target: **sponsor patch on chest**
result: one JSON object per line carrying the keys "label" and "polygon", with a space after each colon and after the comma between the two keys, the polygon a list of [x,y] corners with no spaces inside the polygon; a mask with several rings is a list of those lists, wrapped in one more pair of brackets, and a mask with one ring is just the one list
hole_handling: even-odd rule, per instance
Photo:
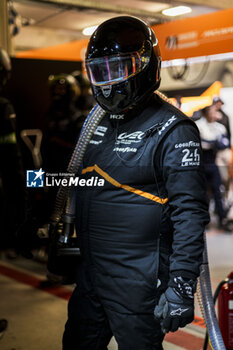
{"label": "sponsor patch on chest", "polygon": [[107,127],[101,126],[97,126],[96,131],[95,129],[94,135],[101,136],[102,138],[105,134],[107,130]]}
{"label": "sponsor patch on chest", "polygon": [[131,133],[124,132],[118,135],[116,140],[114,149],[112,150],[115,152],[128,153],[130,152],[135,153],[138,151],[137,147],[142,140],[145,134],[144,132],[140,131],[136,131]]}
{"label": "sponsor patch on chest", "polygon": [[[96,130],[94,132],[93,137],[96,136],[98,136],[97,141],[96,139],[92,139],[90,140],[90,144],[94,145],[98,145],[102,143],[103,142],[102,139],[105,135],[105,132],[106,134],[108,128],[104,126],[97,126]],[[98,138],[101,137],[101,139]]]}
{"label": "sponsor patch on chest", "polygon": [[129,145],[135,143],[140,143],[143,138],[145,133],[142,131],[134,131],[136,132],[129,133],[125,132],[118,135],[117,139],[115,144],[117,145],[122,144]]}

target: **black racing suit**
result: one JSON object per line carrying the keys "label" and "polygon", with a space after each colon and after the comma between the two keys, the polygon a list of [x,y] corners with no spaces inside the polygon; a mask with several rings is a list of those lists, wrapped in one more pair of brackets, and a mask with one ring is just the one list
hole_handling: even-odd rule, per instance
{"label": "black racing suit", "polygon": [[85,154],[82,171],[83,178],[91,182],[99,180],[99,186],[79,186],[77,196],[77,230],[81,243],[82,261],[78,268],[77,277],[77,286],[69,303],[69,316],[63,338],[63,350],[77,349],[82,350],[106,350],[110,338],[114,334],[120,350],[161,350],[163,337],[159,324],[153,317],[153,311],[161,293],[167,288],[167,284],[172,275],[196,278],[199,274],[199,268],[202,260],[204,227],[208,220],[208,211],[205,199],[205,184],[201,162],[201,154],[199,134],[195,124],[175,108],[154,94],[143,111],[122,116],[106,115],[98,126]]}

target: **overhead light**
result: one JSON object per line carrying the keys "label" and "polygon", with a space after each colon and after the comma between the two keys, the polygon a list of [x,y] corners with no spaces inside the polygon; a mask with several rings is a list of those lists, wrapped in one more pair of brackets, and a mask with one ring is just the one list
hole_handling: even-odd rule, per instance
{"label": "overhead light", "polygon": [[83,35],[87,36],[91,36],[98,26],[93,26],[85,28],[84,28],[82,32],[83,34]]}
{"label": "overhead light", "polygon": [[193,10],[189,7],[187,6],[175,6],[177,7],[173,7],[168,9],[163,10],[162,13],[167,16],[177,16],[189,13]]}
{"label": "overhead light", "polygon": [[162,62],[162,68],[165,68],[173,66],[182,66],[186,64],[188,65],[193,64],[197,64],[215,61],[222,61],[233,60],[233,52],[228,52],[230,53],[216,54],[207,56],[203,56],[193,57],[185,59],[176,59]]}

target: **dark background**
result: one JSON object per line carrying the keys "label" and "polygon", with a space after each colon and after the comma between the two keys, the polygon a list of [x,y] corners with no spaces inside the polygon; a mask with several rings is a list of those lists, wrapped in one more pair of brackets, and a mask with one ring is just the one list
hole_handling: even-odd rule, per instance
{"label": "dark background", "polygon": [[52,74],[54,75],[62,73],[71,73],[75,70],[81,70],[81,62],[67,61],[41,60],[31,59],[11,58],[12,68],[11,77],[7,85],[6,92],[7,96],[14,106],[16,112],[18,125],[18,129],[38,128],[43,129],[47,110],[48,110],[49,102],[48,77]]}
{"label": "dark background", "polygon": [[81,62],[75,61],[63,61],[47,60],[31,59],[11,58],[12,68],[10,80],[8,82],[4,94],[11,102],[13,105],[16,113],[17,127],[17,135],[23,158],[24,168],[27,169],[33,167],[32,158],[30,152],[20,137],[20,131],[24,129],[41,129],[44,133],[45,131],[47,116],[50,100],[48,82],[48,78],[50,74],[57,75],[55,74],[65,73],[69,74],[76,70],[81,70],[82,65]]}

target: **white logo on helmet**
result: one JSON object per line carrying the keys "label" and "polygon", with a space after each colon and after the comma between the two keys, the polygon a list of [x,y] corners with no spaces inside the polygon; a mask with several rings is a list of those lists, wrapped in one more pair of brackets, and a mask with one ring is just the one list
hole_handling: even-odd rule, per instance
{"label": "white logo on helmet", "polygon": [[112,89],[112,85],[104,85],[106,86],[102,86],[100,87],[103,94],[105,98],[108,98],[110,96]]}

